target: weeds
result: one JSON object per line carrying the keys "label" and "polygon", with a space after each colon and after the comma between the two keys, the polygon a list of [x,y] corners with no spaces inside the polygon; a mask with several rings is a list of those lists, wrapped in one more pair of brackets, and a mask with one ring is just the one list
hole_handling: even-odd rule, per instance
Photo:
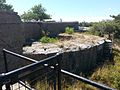
{"label": "weeds", "polygon": [[42,30],[43,37],[39,40],[40,42],[45,43],[54,43],[58,41],[58,38],[57,37],[53,38],[47,36],[50,34],[48,31],[44,30]]}
{"label": "weeds", "polygon": [[56,38],[51,38],[47,36],[43,36],[40,40],[40,42],[45,43],[54,43],[58,41],[58,40],[57,36]]}
{"label": "weeds", "polygon": [[120,53],[116,50],[114,50],[115,58],[114,57],[115,65],[109,64],[107,63],[102,66],[104,67],[99,68],[94,72],[90,78],[91,79],[97,82],[99,82],[105,84],[109,86],[120,90]]}
{"label": "weeds", "polygon": [[69,34],[73,34],[74,32],[74,28],[68,27],[65,28],[65,33]]}

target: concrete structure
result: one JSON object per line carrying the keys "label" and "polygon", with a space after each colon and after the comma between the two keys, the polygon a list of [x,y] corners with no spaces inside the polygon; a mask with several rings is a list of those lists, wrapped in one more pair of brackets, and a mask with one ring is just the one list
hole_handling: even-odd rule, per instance
{"label": "concrete structure", "polygon": [[65,28],[68,27],[72,27],[75,29],[73,30],[78,30],[79,28],[78,27],[79,23],[77,22],[45,22],[41,23],[41,29],[45,30],[49,32],[50,36],[56,36],[60,33],[61,33],[65,32]]}
{"label": "concrete structure", "polygon": [[[65,38],[67,37],[65,35],[64,41],[57,42],[54,44],[49,43],[45,44],[39,43],[40,42],[35,42],[31,45],[33,46],[27,46],[23,48],[24,52],[24,56],[25,55],[29,57],[33,58],[37,60],[40,60],[51,56],[57,53],[62,52],[62,64],[61,64],[63,69],[77,74],[79,75],[81,71],[82,72],[86,72],[91,70],[95,68],[98,62],[102,62],[100,61],[105,60],[104,57],[105,56],[104,53],[107,49],[108,52],[107,48],[105,48],[106,43],[107,45],[105,38],[101,38],[96,36],[90,35],[86,35],[75,33],[73,34],[75,35],[69,35],[69,37],[72,39]],[[68,38],[68,34],[67,36]],[[62,38],[63,40],[63,37]]]}
{"label": "concrete structure", "polygon": [[[57,35],[59,33],[63,32],[65,27],[68,26],[72,26],[76,28],[77,28],[77,23],[75,22],[69,22],[53,23],[51,22],[47,23],[43,22],[22,22],[19,16],[18,16],[16,12],[6,12],[0,11],[0,73],[3,72],[5,72],[4,68],[4,64],[3,57],[2,49],[5,48],[12,51],[22,54],[22,49],[23,45],[29,44],[34,41],[39,39],[42,35],[42,30],[46,30],[52,34],[49,35],[53,36],[51,35]],[[18,68],[27,64],[29,64],[23,60],[19,60],[9,55],[7,55],[7,56],[9,60],[8,59],[9,66],[8,66],[10,71],[11,70]]]}
{"label": "concrete structure", "polygon": [[[4,65],[3,56],[2,49],[5,48],[9,50],[14,51],[18,53],[21,53],[22,55],[22,49],[24,41],[24,38],[22,34],[23,34],[23,30],[22,23],[20,17],[16,14],[18,13],[10,12],[2,12],[1,10],[0,15],[0,72],[4,72]],[[11,58],[6,58],[9,59],[8,64],[9,62],[9,66],[7,66],[11,69],[12,69],[14,68],[10,68],[12,64],[13,65],[15,65],[15,67],[19,67],[18,63],[15,62],[17,62],[19,61],[13,60],[11,59],[13,58],[10,56],[8,57],[11,57]],[[15,64],[12,63],[11,60],[16,63]]]}
{"label": "concrete structure", "polygon": [[[69,26],[75,28],[73,29],[78,29],[78,22],[39,22],[27,22],[23,23],[18,15],[14,12],[0,12],[0,73],[5,72],[4,65],[2,49],[5,48],[14,52],[22,54],[23,50],[22,52],[23,45],[27,44],[25,43],[30,43],[38,39],[42,36],[42,30],[47,30],[45,31],[50,32],[50,36],[57,36],[59,33],[64,32],[65,28],[65,27]],[[81,71],[85,71],[93,69],[98,61],[101,61],[104,53],[104,43],[106,42],[99,42],[94,46],[89,47],[89,45],[81,46],[83,48],[77,48],[74,50],[75,47],[70,46],[72,50],[68,52],[64,52],[63,57],[62,64],[64,69],[72,72]],[[7,55],[7,60],[9,71],[23,66],[29,64],[29,63],[22,60],[9,55]],[[50,56],[54,54],[55,53],[50,53],[48,54],[25,54],[28,56],[39,60]],[[66,47],[65,49],[67,50],[68,48]],[[106,50],[106,53],[110,53],[108,52]],[[79,39],[78,43],[80,41]],[[74,43],[74,40],[73,41]]]}
{"label": "concrete structure", "polygon": [[23,24],[24,30],[24,34],[26,43],[24,44],[29,44],[33,41],[38,40],[42,35],[43,37],[42,31],[44,31],[48,33],[49,33],[49,34],[50,37],[54,37],[58,36],[59,33],[61,33],[65,32],[65,28],[69,26],[69,27],[73,27],[76,31],[78,28],[78,22],[24,22]]}

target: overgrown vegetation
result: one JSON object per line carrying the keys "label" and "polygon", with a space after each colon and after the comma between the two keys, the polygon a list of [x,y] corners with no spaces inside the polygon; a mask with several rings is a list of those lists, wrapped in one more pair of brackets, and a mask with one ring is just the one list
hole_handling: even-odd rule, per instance
{"label": "overgrown vegetation", "polygon": [[[120,90],[120,51],[116,49],[113,50],[115,56],[114,57],[114,65],[113,62],[109,62],[103,63],[105,64],[99,67],[93,72],[91,73],[93,74],[88,74],[86,77],[90,79],[99,83],[105,84],[106,85],[117,89]],[[105,36],[103,35],[109,34],[107,35],[113,34],[117,41],[115,41],[119,46],[120,40],[120,21],[118,17],[114,15],[115,19],[111,21],[104,21],[96,23],[93,24],[89,32],[89,33],[100,36]],[[66,90],[73,90],[77,88],[77,89],[86,90],[97,90],[97,89],[89,85],[87,85],[81,82],[78,81],[76,82],[75,83],[71,85],[72,84],[66,84],[65,89]],[[65,33],[69,34],[73,34],[74,33],[74,29],[69,27],[66,27],[65,29]],[[119,16],[120,18],[120,15],[118,15]],[[44,38],[46,38],[45,36]]]}
{"label": "overgrown vegetation", "polygon": [[109,86],[117,89],[120,90],[120,51],[118,50],[116,50],[120,48],[120,15],[116,15],[118,16],[111,16],[115,19],[111,21],[104,21],[96,23],[95,22],[91,28],[91,29],[88,33],[100,36],[103,36],[107,34],[110,35],[112,34],[113,36],[111,37],[114,37],[114,41],[113,42],[115,46],[114,47],[114,48],[118,48],[116,49],[114,49],[114,56],[115,54],[114,61],[114,65],[108,62],[103,65],[103,66],[98,68],[90,77],[90,79],[91,79],[97,82],[105,84]]}
{"label": "overgrown vegetation", "polygon": [[104,64],[105,65],[99,68],[94,72],[90,78],[91,79],[97,82],[99,82],[105,84],[109,86],[120,90],[120,51],[114,49],[115,58],[114,59],[115,63],[114,61],[114,65],[110,63],[108,63],[108,62]]}
{"label": "overgrown vegetation", "polygon": [[54,43],[58,41],[58,38],[57,37],[53,38],[54,37],[49,37],[49,32],[45,30],[42,30],[43,37],[39,40],[40,42],[45,43]]}
{"label": "overgrown vegetation", "polygon": [[[43,37],[39,40],[40,42],[45,43],[54,43],[58,41],[58,38],[57,37],[53,38],[54,37],[49,37],[49,33],[50,34],[48,31],[44,30],[42,30]],[[65,33],[70,34],[74,34],[74,28],[70,27],[66,27],[65,29]]]}
{"label": "overgrown vegetation", "polygon": [[54,43],[58,41],[58,40],[57,36],[56,38],[52,38],[47,36],[43,36],[40,40],[40,42],[45,43]]}
{"label": "overgrown vegetation", "polygon": [[120,38],[120,15],[116,15],[118,16],[110,16],[114,18],[113,20],[110,20],[98,22],[92,23],[92,25],[89,31],[87,32],[94,35],[101,36],[108,35],[109,37],[108,38],[110,38],[110,36],[111,36],[115,38]]}
{"label": "overgrown vegetation", "polygon": [[74,32],[74,28],[68,27],[65,28],[65,33],[69,34],[73,34]]}
{"label": "overgrown vegetation", "polygon": [[103,22],[96,23],[95,22],[91,28],[90,28],[89,32],[94,35],[100,36],[104,36],[106,34],[111,35],[109,34],[113,34],[115,38],[120,38],[120,24],[115,22],[116,21],[101,21]]}
{"label": "overgrown vegetation", "polygon": [[[96,70],[92,72],[88,72],[87,74],[82,74],[83,78],[84,77],[90,78],[89,79],[94,81],[105,85],[116,89],[119,90],[120,90],[120,51],[119,51],[116,49],[113,50],[113,51],[115,55],[114,61],[114,65],[113,62],[106,61],[106,63],[104,63],[104,65],[99,66]],[[75,82],[71,84],[67,83],[64,88],[66,88],[63,90],[76,90],[74,89],[81,90],[100,90],[90,85],[84,83],[74,79],[72,81],[71,79],[71,83],[73,81]]]}

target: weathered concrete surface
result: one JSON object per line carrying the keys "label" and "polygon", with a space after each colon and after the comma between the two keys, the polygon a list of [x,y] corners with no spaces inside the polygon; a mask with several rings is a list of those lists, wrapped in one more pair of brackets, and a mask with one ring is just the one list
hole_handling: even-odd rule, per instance
{"label": "weathered concrete surface", "polygon": [[[97,36],[89,35],[85,35],[77,33],[72,34],[74,35],[64,34],[60,34],[60,36],[63,35],[63,37],[60,37],[59,41],[55,43],[44,43],[44,44],[40,42],[34,42],[31,46],[27,46],[22,49],[24,50],[23,53],[24,53],[39,54],[37,53],[42,54],[46,54],[53,53],[64,52],[77,51],[92,48],[90,47],[98,46],[102,45],[105,41],[105,39],[103,38],[101,38]],[[68,37],[69,35],[70,39],[68,39]],[[102,48],[101,46],[100,50]]]}
{"label": "weathered concrete surface", "polygon": [[[0,73],[5,71],[4,68],[3,56],[2,49],[5,48],[12,51],[19,53],[23,54],[22,53],[22,49],[24,41],[24,37],[22,36],[23,34],[21,33],[23,33],[22,29],[23,31],[22,23],[19,16],[18,17],[17,13],[11,12],[0,12]],[[13,56],[6,55],[10,57],[6,58],[8,59],[8,66],[9,70],[15,69],[11,67],[13,67],[14,64],[14,67],[19,67],[20,65],[20,64],[17,60],[13,60],[15,59],[11,57]]]}
{"label": "weathered concrete surface", "polygon": [[[103,55],[103,51],[105,40],[106,39],[102,38],[96,36],[86,35],[76,33],[73,35],[69,35],[71,36],[70,39],[66,39],[66,35],[68,38],[68,34],[64,34],[65,37],[62,37],[62,39],[60,39],[60,41],[53,44],[54,43],[49,43],[45,44],[38,42],[33,43],[32,46],[27,46],[23,48],[24,54],[28,56],[29,57],[39,60],[43,59],[52,55],[56,53],[63,52],[62,61],[62,68],[69,71],[79,74],[79,73],[80,71],[85,72],[90,70],[94,68],[99,60],[102,60]],[[77,72],[78,70],[79,72]]]}
{"label": "weathered concrete surface", "polygon": [[24,45],[28,45],[37,40],[42,36],[42,31],[39,23],[37,22],[24,22],[23,25],[23,29],[24,33],[23,33],[25,41]]}

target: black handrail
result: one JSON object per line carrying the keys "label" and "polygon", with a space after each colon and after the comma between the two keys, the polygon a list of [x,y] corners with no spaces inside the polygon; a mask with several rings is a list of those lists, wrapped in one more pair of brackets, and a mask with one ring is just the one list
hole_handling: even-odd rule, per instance
{"label": "black handrail", "polygon": [[[61,59],[62,57],[60,53],[55,54],[55,55],[48,58],[44,59],[40,61],[38,61],[34,59],[29,58],[24,56],[10,51],[5,49],[3,49],[4,56],[5,62],[6,65],[7,63],[6,58],[6,54],[4,53],[10,54],[19,58],[21,58],[25,60],[27,60],[34,63],[31,64],[18,69],[8,72],[4,73],[6,74],[0,75],[0,90],[1,90],[1,88],[2,82],[7,85],[7,83],[9,87],[9,83],[10,83],[12,79],[13,81],[15,77],[19,80],[24,76],[20,77],[20,75],[24,72],[29,71],[40,66],[41,65],[43,65],[50,62],[54,59],[55,61],[55,59],[57,60],[57,64],[59,65],[55,66],[57,69],[56,69],[58,73],[58,90],[61,90],[61,73],[67,75],[83,82],[91,85],[98,88],[105,90],[116,90],[114,89],[101,84],[95,82],[87,79],[83,77],[81,77],[72,73],[61,69],[61,65],[60,62],[61,64]],[[6,67],[7,69],[7,64]]]}
{"label": "black handrail", "polygon": [[61,70],[61,73],[69,76],[74,78],[83,82],[91,85],[100,89],[105,90],[116,90],[114,89],[109,87],[95,82],[85,78],[72,73],[64,70]]}
{"label": "black handrail", "polygon": [[[49,57],[45,59],[41,60],[36,63],[33,63],[29,65],[22,67],[18,69],[16,69],[12,71],[8,72],[3,75],[0,76],[0,81],[3,82],[4,80],[8,80],[9,78],[13,78],[13,76],[17,76],[17,75],[21,74],[26,71],[33,70],[35,68],[40,67],[38,66],[43,65],[51,61],[59,56],[59,54],[56,54],[56,55]],[[12,52],[5,49],[3,49],[3,51],[9,54],[11,54],[20,58],[29,60],[32,61],[30,60],[35,61],[37,60],[33,59],[17,54]],[[20,77],[19,76],[19,78],[20,78]]]}
{"label": "black handrail", "polygon": [[5,49],[3,49],[3,53],[7,53],[19,58],[32,62],[39,62],[37,60],[24,56],[10,51]]}

